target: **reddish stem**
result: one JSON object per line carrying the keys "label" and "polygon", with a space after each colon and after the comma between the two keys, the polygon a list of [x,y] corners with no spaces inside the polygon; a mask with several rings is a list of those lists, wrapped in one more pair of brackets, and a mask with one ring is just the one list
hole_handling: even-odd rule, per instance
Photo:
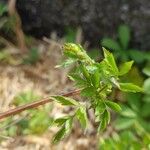
{"label": "reddish stem", "polygon": [[[0,119],[2,119],[10,116],[15,115],[23,111],[30,109],[36,108],[41,105],[43,105],[47,103],[49,103],[53,101],[50,97],[49,95],[49,97],[42,99],[38,101],[37,101],[27,104],[17,107],[13,109],[11,109],[5,112],[1,113],[0,114]],[[81,90],[77,90],[64,94],[60,95],[62,96],[66,96],[67,97],[75,95],[80,93]]]}

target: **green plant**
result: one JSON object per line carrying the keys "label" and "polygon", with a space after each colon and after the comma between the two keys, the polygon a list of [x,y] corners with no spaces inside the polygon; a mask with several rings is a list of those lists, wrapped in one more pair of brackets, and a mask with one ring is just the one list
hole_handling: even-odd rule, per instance
{"label": "green plant", "polygon": [[8,14],[8,6],[6,4],[0,3],[0,29],[3,30],[3,29],[7,31],[4,32],[7,32],[11,30],[13,29],[11,28],[13,28],[15,24],[14,23],[14,18],[12,17],[10,17],[7,15],[4,14]]}
{"label": "green plant", "polygon": [[75,42],[76,40],[76,36],[77,30],[69,27],[66,28],[65,37],[64,37],[66,42]]}
{"label": "green plant", "polygon": [[111,135],[106,138],[102,137],[100,139],[99,148],[103,150],[103,149],[112,150],[112,149],[117,150],[121,150],[119,149],[126,150],[126,149],[133,150],[139,150],[143,149],[147,150],[150,149],[150,134],[149,119],[150,113],[149,106],[150,108],[150,103],[144,100],[145,95],[139,94],[136,93],[136,94],[131,93],[126,95],[127,102],[128,103],[122,104],[122,111],[120,111],[120,116],[116,116],[117,119],[112,123],[112,125],[114,129],[114,131],[112,131]]}
{"label": "green plant", "polygon": [[126,25],[120,25],[118,29],[118,40],[115,40],[111,38],[103,38],[101,42],[102,46],[103,46],[109,49],[113,50],[114,54],[118,59],[122,61],[122,60],[125,61],[131,59],[132,59],[137,63],[141,63],[145,61],[150,61],[150,53],[148,52],[142,52],[136,49],[128,47],[130,46],[131,35],[130,30],[130,28]]}
{"label": "green plant", "polygon": [[1,16],[5,13],[6,13],[8,9],[6,5],[0,2],[0,16]]}
{"label": "green plant", "polygon": [[106,138],[102,137],[101,138],[99,145],[100,149],[104,150],[102,149],[113,150],[111,149],[118,150],[122,149],[124,150],[129,149],[134,150],[134,149],[138,150],[145,149],[149,149],[150,147],[150,134],[149,119],[150,113],[149,106],[150,108],[150,103],[144,100],[145,95],[140,94],[142,93],[136,94],[130,93],[125,95],[128,103],[122,104],[122,111],[120,111],[120,116],[115,117],[117,118],[112,124],[112,125],[114,128],[114,130],[109,137]]}
{"label": "green plant", "polygon": [[139,150],[143,149],[147,150],[148,149],[146,148],[150,148],[150,144],[149,147],[147,147],[148,143],[147,142],[144,138],[143,136],[142,139],[139,139],[135,134],[130,131],[126,130],[127,131],[124,131],[118,134],[116,132],[112,133],[112,136],[108,138],[104,139],[105,138],[101,138],[100,141],[99,149],[102,150],[121,150],[119,149],[124,150]]}
{"label": "green plant", "polygon": [[[59,103],[64,106],[69,106],[73,108],[71,112],[67,115],[63,116],[59,118],[54,118],[53,125],[57,126],[60,128],[53,139],[54,143],[60,141],[65,135],[69,134],[72,128],[73,122],[76,118],[80,123],[82,128],[85,130],[88,128],[88,121],[87,112],[89,109],[93,109],[95,114],[95,122],[97,122],[98,128],[98,132],[105,130],[106,126],[110,123],[110,109],[117,112],[121,110],[121,108],[119,104],[110,99],[110,95],[112,92],[112,88],[116,88],[124,92],[131,92],[135,93],[144,91],[140,87],[131,83],[123,83],[120,78],[122,76],[126,74],[132,67],[133,61],[125,62],[119,69],[117,66],[113,54],[108,51],[104,48],[103,49],[104,55],[104,59],[100,62],[96,62],[88,56],[86,52],[81,45],[70,43],[68,43],[63,46],[64,54],[68,59],[57,67],[66,67],[73,64],[75,65],[74,70],[70,73],[68,77],[75,83],[75,86],[79,88],[80,93],[81,97],[84,97],[83,101],[78,101],[74,99],[69,97],[56,95],[50,96],[46,102],[50,99]],[[16,113],[21,111],[14,110],[12,111]],[[5,115],[1,115],[0,118],[3,118],[7,113]],[[26,106],[26,105],[22,107],[24,111]],[[31,105],[31,103],[29,108],[33,108]],[[42,116],[39,120],[41,120]],[[42,102],[43,105],[43,99]],[[37,107],[37,102],[36,105]]]}
{"label": "green plant", "polygon": [[70,79],[74,81],[77,87],[81,88],[81,96],[86,97],[86,101],[80,102],[71,98],[64,97],[60,96],[52,96],[52,100],[53,99],[65,106],[70,106],[74,107],[74,112],[70,115],[60,118],[54,119],[54,124],[60,127],[60,129],[54,138],[54,143],[60,140],[67,134],[71,131],[73,119],[78,119],[82,127],[86,130],[88,126],[87,109],[94,109],[95,115],[95,121],[99,123],[98,131],[101,131],[105,129],[107,125],[110,121],[110,109],[116,111],[120,111],[121,107],[116,103],[109,99],[109,96],[112,91],[113,87],[117,88],[125,92],[141,92],[142,90],[141,88],[131,83],[122,83],[119,78],[128,72],[131,68],[133,61],[127,62],[123,64],[121,68],[117,67],[115,60],[112,54],[104,48],[103,49],[104,55],[104,59],[100,63],[96,62],[89,57],[84,49],[79,45],[69,43],[64,45],[64,55],[69,58],[59,66],[56,67],[60,67],[61,66],[66,67],[74,63],[76,64],[75,70],[69,76]]}

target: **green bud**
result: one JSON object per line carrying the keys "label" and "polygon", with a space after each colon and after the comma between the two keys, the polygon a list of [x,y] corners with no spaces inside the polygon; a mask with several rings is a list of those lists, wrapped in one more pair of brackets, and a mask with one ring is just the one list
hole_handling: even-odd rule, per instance
{"label": "green bud", "polygon": [[68,56],[72,58],[79,59],[81,61],[83,61],[89,64],[91,64],[95,62],[87,55],[85,50],[79,45],[71,43],[68,43],[64,44],[63,50],[64,48],[64,53],[67,57]]}
{"label": "green bud", "polygon": [[80,47],[77,45],[73,43],[68,43],[64,44],[64,48],[63,46],[64,51],[69,52],[71,52],[76,53],[81,51]]}

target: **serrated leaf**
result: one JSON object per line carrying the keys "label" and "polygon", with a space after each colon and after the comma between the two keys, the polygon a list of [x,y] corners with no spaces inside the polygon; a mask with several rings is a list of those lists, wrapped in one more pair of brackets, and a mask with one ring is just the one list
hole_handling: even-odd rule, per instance
{"label": "serrated leaf", "polygon": [[110,120],[110,112],[107,110],[105,110],[104,113],[104,117],[106,121],[106,124],[109,124]]}
{"label": "serrated leaf", "polygon": [[62,127],[56,134],[53,139],[53,143],[57,143],[58,142],[62,139],[64,138],[66,129],[64,128],[66,127]]}
{"label": "serrated leaf", "polygon": [[117,44],[119,43],[114,40],[109,38],[104,38],[101,43],[103,47],[107,47],[105,48],[111,49],[115,51],[121,51],[121,48],[119,44]]}
{"label": "serrated leaf", "polygon": [[128,61],[130,62],[127,62],[121,65],[119,75],[121,76],[127,73],[128,73],[131,68],[133,64],[133,61]]}
{"label": "serrated leaf", "polygon": [[110,119],[110,113],[106,108],[104,112],[100,117],[100,124],[98,128],[98,131],[103,131],[106,127],[108,123],[109,125]]}
{"label": "serrated leaf", "polygon": [[54,123],[55,123],[59,126],[63,125],[66,121],[66,119],[67,121],[69,117],[68,116],[64,116],[66,117],[63,117],[55,119]]}
{"label": "serrated leaf", "polygon": [[53,143],[57,143],[58,142],[62,139],[65,137],[63,136],[65,136],[70,132],[72,128],[72,123],[73,119],[70,115],[65,121],[64,124],[61,129],[57,132],[55,136],[54,135]]}
{"label": "serrated leaf", "polygon": [[98,88],[100,84],[100,74],[98,70],[93,74],[91,75],[91,79],[92,83],[95,88]]}
{"label": "serrated leaf", "polygon": [[106,127],[106,121],[103,117],[100,122],[100,124],[98,128],[98,132],[101,131],[103,131]]}
{"label": "serrated leaf", "polygon": [[121,25],[119,28],[118,32],[119,36],[119,39],[122,46],[124,50],[126,50],[128,46],[130,39],[130,30],[128,26],[126,25]]}
{"label": "serrated leaf", "polygon": [[105,60],[108,66],[112,68],[110,69],[114,72],[113,73],[117,75],[119,72],[118,68],[115,61],[113,54],[108,51],[104,48],[103,48]]}
{"label": "serrated leaf", "polygon": [[75,100],[71,98],[62,96],[52,96],[52,99],[56,100],[57,102],[62,104],[63,105],[68,105],[72,106],[72,105],[76,106],[80,104]]}
{"label": "serrated leaf", "polygon": [[89,66],[86,66],[86,70],[90,73],[93,74],[99,69],[95,66],[93,65]]}
{"label": "serrated leaf", "polygon": [[86,80],[82,78],[79,74],[73,74],[68,76],[70,80],[74,81],[76,86],[81,87],[89,86],[88,85],[88,84]]}
{"label": "serrated leaf", "polygon": [[114,102],[110,101],[106,100],[108,101],[105,101],[105,103],[108,107],[117,112],[121,111],[121,109],[120,105]]}
{"label": "serrated leaf", "polygon": [[84,88],[81,92],[81,95],[87,97],[91,97],[95,94],[95,90],[96,91],[94,87],[86,87],[88,88]]}
{"label": "serrated leaf", "polygon": [[76,115],[76,116],[80,123],[83,129],[86,129],[88,124],[88,120],[86,110],[86,108],[82,107],[81,107],[77,110]]}
{"label": "serrated leaf", "polygon": [[71,117],[70,116],[68,120],[67,118],[65,125],[66,133],[64,134],[67,134],[71,131],[72,127],[73,118]]}
{"label": "serrated leaf", "polygon": [[97,116],[103,113],[104,113],[104,112],[106,108],[105,104],[103,103],[105,102],[100,102],[96,105],[95,112],[96,117]]}
{"label": "serrated leaf", "polygon": [[82,63],[81,65],[81,69],[82,73],[85,78],[85,79],[90,80],[90,76],[88,71],[85,65]]}
{"label": "serrated leaf", "polygon": [[102,47],[104,55],[104,58],[106,58],[110,56],[111,54],[106,48]]}
{"label": "serrated leaf", "polygon": [[77,55],[73,52],[71,51],[64,51],[64,55],[70,58],[74,59],[78,59]]}
{"label": "serrated leaf", "polygon": [[133,93],[139,92],[143,92],[143,89],[140,87],[131,83],[119,83],[120,87],[120,91],[121,90],[125,92],[135,92]]}

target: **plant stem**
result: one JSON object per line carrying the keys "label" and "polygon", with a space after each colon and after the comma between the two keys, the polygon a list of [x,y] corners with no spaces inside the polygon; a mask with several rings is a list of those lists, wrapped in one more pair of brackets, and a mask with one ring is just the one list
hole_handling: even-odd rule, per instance
{"label": "plant stem", "polygon": [[[44,99],[40,99],[42,100],[37,101],[27,104],[17,107],[13,109],[11,109],[5,112],[0,113],[0,119],[1,119],[11,116],[15,115],[23,111],[30,109],[36,108],[41,105],[43,105],[47,103],[49,103],[53,101],[51,98],[51,96],[48,97]],[[79,94],[81,90],[80,88],[79,90],[75,90],[71,92],[65,94],[61,94],[61,96],[65,96],[67,97]]]}

